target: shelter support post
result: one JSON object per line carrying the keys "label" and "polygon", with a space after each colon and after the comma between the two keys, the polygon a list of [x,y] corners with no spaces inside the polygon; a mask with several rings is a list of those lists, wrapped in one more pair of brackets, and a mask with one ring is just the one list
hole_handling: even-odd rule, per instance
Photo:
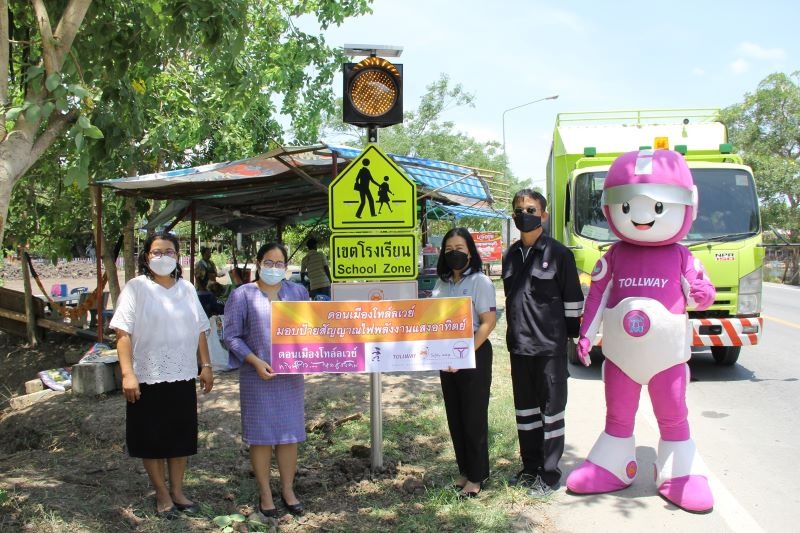
{"label": "shelter support post", "polygon": [[95,230],[96,272],[97,286],[99,290],[95,303],[96,315],[96,339],[99,343],[103,341],[104,322],[105,319],[103,315],[104,307],[104,301],[102,291],[102,265],[103,243],[101,230],[102,226],[102,212],[103,208],[102,199],[102,187],[95,185],[94,190],[96,197],[96,219]]}
{"label": "shelter support post", "polygon": [[191,214],[190,233],[191,233],[190,240],[190,253],[189,276],[190,282],[194,284],[195,277],[194,276],[194,268],[196,249],[195,251],[196,228],[196,202],[192,200],[190,210]]}
{"label": "shelter support post", "polygon": [[424,197],[419,200],[421,212],[420,216],[421,234],[422,245],[425,246],[428,244],[428,228],[427,205],[427,198]]}
{"label": "shelter support post", "polygon": [[29,266],[29,258],[27,252],[20,246],[18,255],[21,261],[24,289],[24,295],[26,322],[26,331],[29,343],[31,347],[35,347],[41,342],[36,331],[36,318],[34,309]]}

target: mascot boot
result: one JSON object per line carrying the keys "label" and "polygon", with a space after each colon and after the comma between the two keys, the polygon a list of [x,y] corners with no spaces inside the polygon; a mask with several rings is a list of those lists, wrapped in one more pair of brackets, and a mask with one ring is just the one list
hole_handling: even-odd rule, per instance
{"label": "mascot boot", "polygon": [[697,453],[693,440],[689,439],[684,441],[659,441],[658,456],[655,471],[656,484],[662,497],[679,507],[689,512],[702,513],[710,512],[713,508],[714,500],[708,483],[706,466]]}
{"label": "mascot boot", "polygon": [[594,445],[587,458],[583,463],[570,473],[566,482],[567,488],[574,493],[581,494],[591,494],[612,492],[627,488],[634,481],[637,471],[637,466],[635,454],[635,440],[633,436],[625,438],[614,437],[603,431]]}

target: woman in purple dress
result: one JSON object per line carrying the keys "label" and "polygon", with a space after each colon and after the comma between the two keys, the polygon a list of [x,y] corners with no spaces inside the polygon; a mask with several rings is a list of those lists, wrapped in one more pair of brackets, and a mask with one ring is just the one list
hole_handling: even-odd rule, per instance
{"label": "woman in purple dress", "polygon": [[285,246],[273,242],[262,246],[257,253],[258,271],[255,282],[242,285],[231,294],[225,308],[224,331],[230,354],[240,365],[240,396],[243,439],[249,446],[250,457],[260,496],[259,511],[268,518],[278,517],[270,486],[270,471],[273,449],[276,457],[280,479],[281,502],[292,515],[301,515],[304,509],[294,492],[293,484],[297,463],[298,443],[306,440],[304,413],[304,386],[303,375],[275,374],[271,362],[271,302],[308,300],[309,296],[305,287],[285,279],[288,256]]}

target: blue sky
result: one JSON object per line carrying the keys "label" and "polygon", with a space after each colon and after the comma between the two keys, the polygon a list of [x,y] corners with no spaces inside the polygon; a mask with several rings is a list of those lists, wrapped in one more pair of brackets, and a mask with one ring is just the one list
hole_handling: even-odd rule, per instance
{"label": "blue sky", "polygon": [[[503,139],[503,110],[558,93],[559,99],[539,102],[505,113],[506,150],[515,175],[531,179],[534,185],[544,186],[544,172],[556,113],[637,109],[724,107],[741,101],[764,77],[775,72],[789,73],[800,69],[800,41],[795,5],[787,1],[695,1],[675,0],[671,2],[588,1],[386,0],[374,0],[372,15],[352,19],[323,33],[329,45],[370,44],[403,46],[403,54],[396,62],[404,65],[404,107],[415,110],[426,87],[444,73],[475,96],[475,107],[450,109],[443,117],[454,122],[457,129],[482,141]],[[341,96],[341,75],[333,82],[337,94]],[[315,31],[306,21],[300,24],[305,31]]]}

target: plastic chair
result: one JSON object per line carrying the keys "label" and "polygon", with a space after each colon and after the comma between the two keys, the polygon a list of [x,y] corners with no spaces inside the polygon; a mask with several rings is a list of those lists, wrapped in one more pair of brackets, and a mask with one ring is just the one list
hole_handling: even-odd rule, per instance
{"label": "plastic chair", "polygon": [[[110,294],[108,291],[103,291],[102,296],[102,305],[104,320],[104,324],[107,326],[109,318],[107,321],[105,318],[106,314],[106,308],[108,304],[108,301]],[[97,323],[97,312],[95,306],[89,310],[90,319],[89,328],[95,328]],[[113,313],[113,309],[111,312]]]}
{"label": "plastic chair", "polygon": [[80,294],[87,293],[89,289],[87,288],[89,287],[74,287],[70,292],[70,294]]}

